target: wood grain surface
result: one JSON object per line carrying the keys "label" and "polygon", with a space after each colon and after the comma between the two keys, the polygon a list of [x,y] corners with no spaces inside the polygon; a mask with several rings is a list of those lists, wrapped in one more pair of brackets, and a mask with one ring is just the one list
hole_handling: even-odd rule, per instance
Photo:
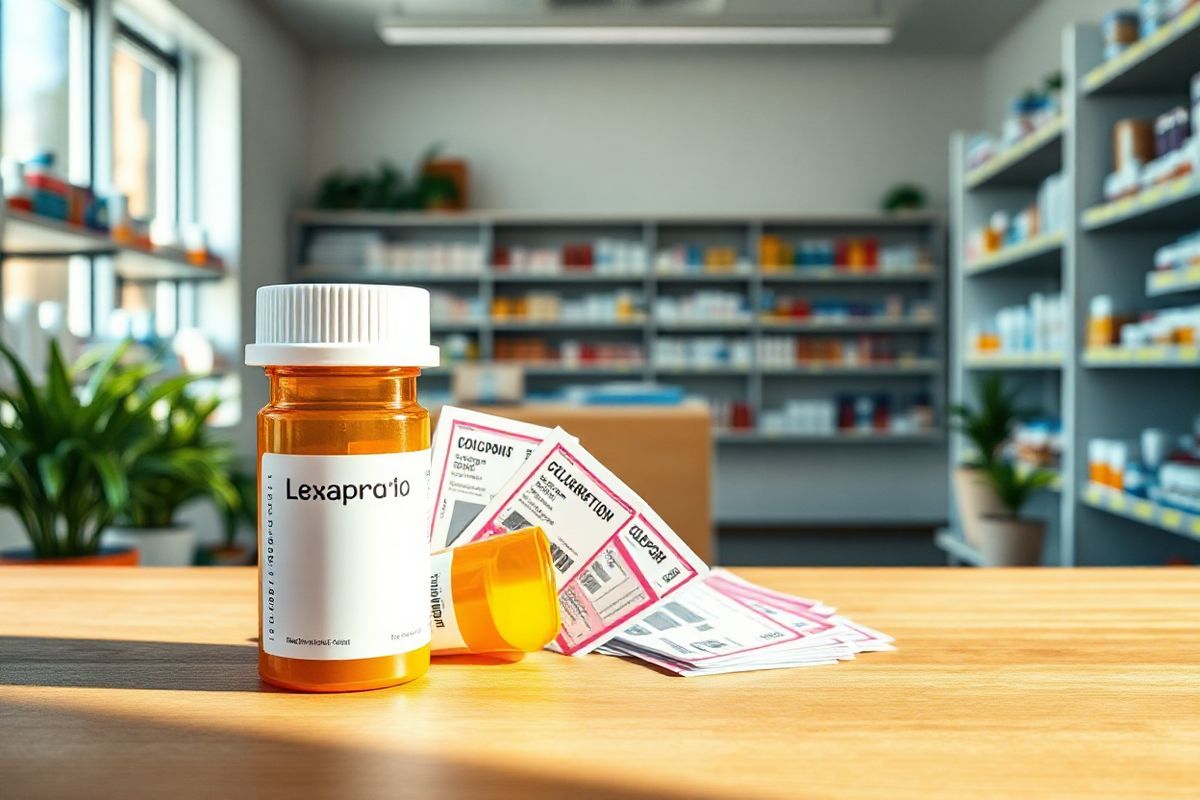
{"label": "wood grain surface", "polygon": [[426,677],[407,687],[355,694],[317,696],[278,692],[260,684],[255,673],[255,575],[251,569],[172,570],[4,567],[0,569],[0,798],[211,797],[761,798],[1197,797],[1200,793],[1200,582],[1194,570],[739,569],[740,574],[768,586],[825,600],[856,619],[897,636],[899,650],[836,666],[686,679],[667,676],[638,664],[596,655],[573,659],[543,651],[516,663],[436,662]]}

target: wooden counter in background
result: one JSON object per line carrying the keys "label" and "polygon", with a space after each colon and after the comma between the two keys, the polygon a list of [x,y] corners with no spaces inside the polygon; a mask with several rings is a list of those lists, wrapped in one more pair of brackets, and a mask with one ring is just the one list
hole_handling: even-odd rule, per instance
{"label": "wooden counter in background", "polygon": [[581,443],[619,478],[642,496],[704,561],[711,563],[715,560],[712,514],[713,447],[710,415],[706,406],[697,402],[676,406],[601,406],[535,405],[480,407],[480,411],[497,414],[549,427],[560,426],[579,439]]}
{"label": "wooden counter in background", "polygon": [[274,692],[255,677],[255,571],[247,568],[180,569],[0,567],[0,796],[7,798],[484,798],[629,798],[638,800],[788,798],[966,798],[1195,797],[1200,783],[1200,587],[1195,569],[1025,570],[869,569],[746,569],[737,572],[763,585],[824,600],[861,622],[895,635],[899,649],[835,666],[693,678],[670,677],[641,665],[595,654],[575,659],[541,651],[513,664],[435,663],[426,677],[408,686],[366,693],[319,696]]}

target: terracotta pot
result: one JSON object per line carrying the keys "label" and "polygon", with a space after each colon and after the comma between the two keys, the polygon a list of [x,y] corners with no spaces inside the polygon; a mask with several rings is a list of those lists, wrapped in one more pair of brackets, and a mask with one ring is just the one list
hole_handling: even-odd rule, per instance
{"label": "terracotta pot", "polygon": [[980,517],[990,514],[999,515],[1004,514],[1005,509],[983,470],[977,467],[960,466],[955,468],[954,477],[954,486],[960,524],[966,542],[978,551],[982,545],[982,537],[979,524]]}
{"label": "terracotta pot", "polygon": [[241,546],[232,547],[203,547],[198,551],[196,563],[207,566],[244,566],[252,563],[250,550]]}
{"label": "terracotta pot", "polygon": [[120,547],[132,547],[138,552],[140,566],[192,566],[195,553],[195,534],[193,529],[186,525],[150,528],[111,527],[102,534],[102,541],[105,545]]}
{"label": "terracotta pot", "polygon": [[0,552],[0,565],[47,566],[93,566],[102,567],[125,566],[137,566],[139,562],[137,550],[130,548],[103,547],[95,554],[43,559],[37,558],[31,549],[12,550]]}
{"label": "terracotta pot", "polygon": [[1004,515],[985,515],[978,520],[980,532],[982,536],[981,549],[984,565],[991,567],[1010,567],[1037,566],[1041,564],[1042,547],[1046,526],[1045,520],[1025,519]]}
{"label": "terracotta pot", "polygon": [[469,168],[466,160],[453,158],[440,158],[429,162],[425,167],[423,175],[448,178],[455,185],[457,192],[457,197],[453,199],[447,199],[431,206],[427,206],[426,210],[459,211],[465,210],[469,205]]}

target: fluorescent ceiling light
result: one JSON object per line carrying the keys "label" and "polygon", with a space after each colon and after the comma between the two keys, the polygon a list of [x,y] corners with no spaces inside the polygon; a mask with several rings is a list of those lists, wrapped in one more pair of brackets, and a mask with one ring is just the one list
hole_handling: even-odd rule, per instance
{"label": "fluorescent ceiling light", "polygon": [[590,45],[833,45],[886,44],[892,40],[892,28],[883,26],[782,26],[776,27],[718,26],[574,26],[475,26],[453,27],[409,25],[385,21],[378,29],[384,42],[390,45],[557,45],[567,44]]}

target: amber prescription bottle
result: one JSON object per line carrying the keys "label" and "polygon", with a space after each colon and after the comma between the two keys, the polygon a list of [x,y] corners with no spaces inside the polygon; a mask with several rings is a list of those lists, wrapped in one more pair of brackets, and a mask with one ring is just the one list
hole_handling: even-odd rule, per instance
{"label": "amber prescription bottle", "polygon": [[540,649],[554,639],[560,627],[557,593],[548,541],[541,528],[533,527],[434,553],[430,581],[432,620],[432,651],[438,655],[465,653],[531,652]]}
{"label": "amber prescription bottle", "polygon": [[364,690],[405,683],[421,676],[428,669],[430,636],[428,527],[429,421],[415,394],[420,367],[438,364],[438,351],[429,341],[429,294],[423,289],[393,286],[289,285],[259,288],[256,300],[256,340],[246,348],[246,364],[265,367],[270,386],[269,402],[258,415],[259,567],[259,674],[265,681],[289,689],[326,692]]}

